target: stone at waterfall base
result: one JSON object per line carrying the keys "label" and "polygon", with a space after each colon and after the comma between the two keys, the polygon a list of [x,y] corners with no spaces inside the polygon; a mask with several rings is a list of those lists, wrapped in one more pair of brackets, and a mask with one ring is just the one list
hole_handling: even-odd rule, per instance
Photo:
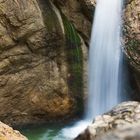
{"label": "stone at waterfall base", "polygon": [[99,140],[140,140],[140,132],[139,134],[140,127],[140,123],[136,123],[132,125],[128,125],[121,128],[120,126],[117,130],[116,130],[112,132],[110,132],[96,139]]}
{"label": "stone at waterfall base", "polygon": [[15,130],[14,130],[10,127],[7,125],[1,122],[0,123],[0,140],[28,140],[26,137],[21,134],[20,133],[19,131]]}
{"label": "stone at waterfall base", "polygon": [[[138,102],[134,102],[128,101],[130,102],[126,102],[122,103],[103,115],[99,116],[96,117],[94,121],[83,133],[78,136],[75,140],[97,140],[126,140],[127,137],[133,138],[129,140],[138,140],[140,139],[140,135],[138,131],[134,131],[138,128],[140,128],[140,103]],[[120,133],[122,131],[125,133]],[[138,139],[134,139],[137,137],[138,137]],[[128,134],[126,133],[129,132]],[[106,134],[107,132],[107,136]]]}

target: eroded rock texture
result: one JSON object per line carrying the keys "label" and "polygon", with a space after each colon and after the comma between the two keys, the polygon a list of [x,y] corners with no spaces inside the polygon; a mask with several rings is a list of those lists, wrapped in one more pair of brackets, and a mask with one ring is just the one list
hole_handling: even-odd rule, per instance
{"label": "eroded rock texture", "polygon": [[[13,124],[21,124],[30,123],[47,120],[62,118],[60,117],[66,118],[70,116],[77,110],[78,98],[81,106],[82,94],[82,54],[81,49],[77,64],[80,60],[80,65],[71,65],[68,60],[72,58],[77,58],[76,53],[69,54],[66,52],[73,52],[68,50],[66,42],[65,28],[63,24],[62,18],[60,13],[53,3],[48,0],[23,0],[25,1],[17,0],[0,0],[0,117],[2,121],[7,122]],[[73,79],[73,76],[75,80],[71,83],[74,83],[77,87],[80,87],[80,89],[72,91],[69,87],[69,79]],[[71,30],[75,33],[77,32],[67,19],[67,25],[69,25]],[[80,42],[77,33],[76,35],[78,42],[75,46],[79,47],[80,45],[85,46]],[[75,76],[78,72],[79,76],[76,80]],[[73,70],[76,73],[72,74]],[[73,66],[72,71],[70,68]]]}
{"label": "eroded rock texture", "polygon": [[[129,63],[131,64],[132,68],[131,76],[133,77],[134,81],[131,83],[134,85],[134,89],[136,89],[137,87],[136,95],[137,93],[139,97],[140,85],[140,1],[138,0],[129,0],[127,4],[125,9],[124,22],[124,32],[125,48],[125,52],[127,56],[128,60],[129,58]],[[135,81],[135,85],[134,83]]]}
{"label": "eroded rock texture", "polygon": [[116,128],[118,129],[112,132],[110,132],[104,135],[97,139],[98,140],[139,140],[140,138],[140,132],[139,134],[140,127],[140,123],[136,123],[136,124],[124,126],[125,127]]}
{"label": "eroded rock texture", "polygon": [[93,122],[93,124],[88,127],[83,133],[78,136],[75,140],[95,140],[100,136],[104,135],[106,133],[115,129],[122,128],[122,127],[138,123],[140,123],[140,103],[138,102],[124,102],[114,108],[109,112],[104,114],[105,115],[97,116]]}
{"label": "eroded rock texture", "polygon": [[77,30],[84,39],[87,44],[89,44],[90,37],[91,31],[92,22],[94,10],[95,8],[95,0],[78,0],[80,1],[74,0],[53,0],[54,4],[59,7],[59,8],[63,13],[63,15],[64,13],[66,17],[67,16],[71,23],[72,22],[74,24]]}
{"label": "eroded rock texture", "polygon": [[0,140],[29,140],[21,134],[20,133],[19,131],[15,130],[12,129],[12,128],[1,122],[0,123]]}

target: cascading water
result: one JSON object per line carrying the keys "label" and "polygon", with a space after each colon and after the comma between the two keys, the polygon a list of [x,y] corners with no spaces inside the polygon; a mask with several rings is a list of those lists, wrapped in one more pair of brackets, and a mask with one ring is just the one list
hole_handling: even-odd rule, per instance
{"label": "cascading water", "polygon": [[86,116],[87,119],[91,119],[97,115],[101,114],[110,109],[121,101],[122,99],[120,92],[121,90],[120,82],[122,81],[121,76],[121,65],[122,61],[121,46],[120,38],[121,32],[121,22],[122,0],[98,0],[97,3],[96,11],[94,20],[94,24],[92,34],[90,48],[89,72],[89,92],[88,105],[87,109]]}
{"label": "cascading water", "polygon": [[122,80],[121,79],[121,67],[122,63],[121,44],[120,40],[121,30],[121,22],[122,4],[122,0],[97,0],[97,3],[93,26],[90,46],[89,69],[89,91],[87,108],[85,114],[85,119],[81,121],[80,121],[72,127],[63,129],[62,133],[65,137],[67,140],[70,138],[74,138],[90,124],[95,116],[101,114],[110,109],[117,104],[122,101],[122,95],[120,94],[121,88],[120,84]]}

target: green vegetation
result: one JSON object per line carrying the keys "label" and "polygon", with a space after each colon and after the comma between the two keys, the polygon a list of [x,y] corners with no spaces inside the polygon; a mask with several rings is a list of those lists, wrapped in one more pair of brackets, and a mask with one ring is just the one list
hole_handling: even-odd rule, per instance
{"label": "green vegetation", "polygon": [[[137,40],[133,38],[134,39],[129,39],[129,40],[126,45],[127,47],[129,56],[131,60],[133,60],[134,63],[138,65],[139,65],[139,63],[136,58],[138,57],[135,57],[135,59],[133,55],[137,56],[137,54],[140,54],[140,52],[138,48],[139,48],[139,46],[140,42]],[[131,52],[132,52],[132,53],[131,54]]]}
{"label": "green vegetation", "polygon": [[130,39],[127,44],[128,48],[131,50],[137,51],[138,48],[140,43],[138,40],[134,39]]}
{"label": "green vegetation", "polygon": [[66,15],[61,14],[62,16],[65,32],[66,39],[67,53],[67,58],[69,65],[69,70],[70,76],[68,78],[68,82],[70,87],[71,95],[75,97],[77,101],[77,110],[78,114],[82,113],[83,111],[83,56],[81,46],[81,40],[73,24],[69,21],[68,20],[65,16]]}
{"label": "green vegetation", "polygon": [[[83,89],[82,91],[83,85],[83,56],[81,46],[81,40],[74,26],[66,17],[61,11],[59,8],[62,18],[65,32],[66,44],[65,43],[64,45],[62,41],[62,45],[67,46],[63,49],[65,50],[68,64],[69,75],[68,78],[68,83],[69,87],[70,95],[74,97],[74,98],[77,103],[77,108],[76,113],[77,111],[79,115],[83,110]],[[53,40],[53,36],[59,36],[57,37],[62,39],[61,36],[63,37],[62,29],[57,16],[55,12],[52,10],[52,6],[50,2],[48,1],[46,6],[45,9],[47,9],[44,13],[43,11],[44,17],[46,17],[45,21],[46,27],[50,35],[51,34],[52,34],[52,38]],[[58,53],[62,48],[61,48],[54,45],[53,48],[53,49],[55,48]],[[56,34],[57,32],[57,35]]]}

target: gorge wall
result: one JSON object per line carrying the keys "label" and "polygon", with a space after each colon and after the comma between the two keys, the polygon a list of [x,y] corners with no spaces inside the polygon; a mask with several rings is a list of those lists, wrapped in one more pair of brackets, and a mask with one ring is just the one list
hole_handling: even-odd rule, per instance
{"label": "gorge wall", "polygon": [[[82,112],[83,100],[83,93],[85,93],[87,77],[86,67],[87,65],[87,50],[89,43],[92,22],[94,9],[96,4],[94,0],[23,0],[25,1],[17,0],[0,0],[0,115],[1,121],[13,124],[26,124],[41,121],[46,121],[55,120],[59,118],[68,118],[73,115],[77,115]],[[139,28],[140,24],[139,13],[140,2],[137,0],[132,0],[127,4],[125,12],[125,32],[126,36],[125,40],[126,46],[125,51],[132,67],[133,75],[137,92],[140,91],[140,81],[139,77],[140,70],[139,66],[140,60],[139,52],[140,44]]]}
{"label": "gorge wall", "polygon": [[[79,2],[71,1],[61,2],[63,1],[35,0],[26,1],[14,0],[0,0],[0,115],[1,121],[15,125],[20,124],[24,124],[55,120],[59,118],[68,118],[73,115],[77,115],[81,113],[83,108],[83,93],[86,88],[82,88],[84,79],[82,78],[87,74],[83,71],[87,61],[87,48],[84,41],[81,36],[87,40],[88,40],[90,33],[91,22],[87,19],[83,13],[80,13],[81,5]],[[83,31],[83,26],[86,31],[82,34],[78,34]],[[64,8],[60,7],[64,4]]]}
{"label": "gorge wall", "polygon": [[123,32],[125,36],[124,37],[124,42],[125,46],[124,51],[128,59],[129,63],[131,67],[130,68],[131,74],[130,72],[132,82],[131,83],[132,87],[133,85],[134,94],[135,94],[137,99],[139,100],[140,98],[140,93],[139,95],[140,89],[140,1],[136,0],[130,0],[126,2],[128,3],[127,4],[125,9],[124,20],[124,25]]}

